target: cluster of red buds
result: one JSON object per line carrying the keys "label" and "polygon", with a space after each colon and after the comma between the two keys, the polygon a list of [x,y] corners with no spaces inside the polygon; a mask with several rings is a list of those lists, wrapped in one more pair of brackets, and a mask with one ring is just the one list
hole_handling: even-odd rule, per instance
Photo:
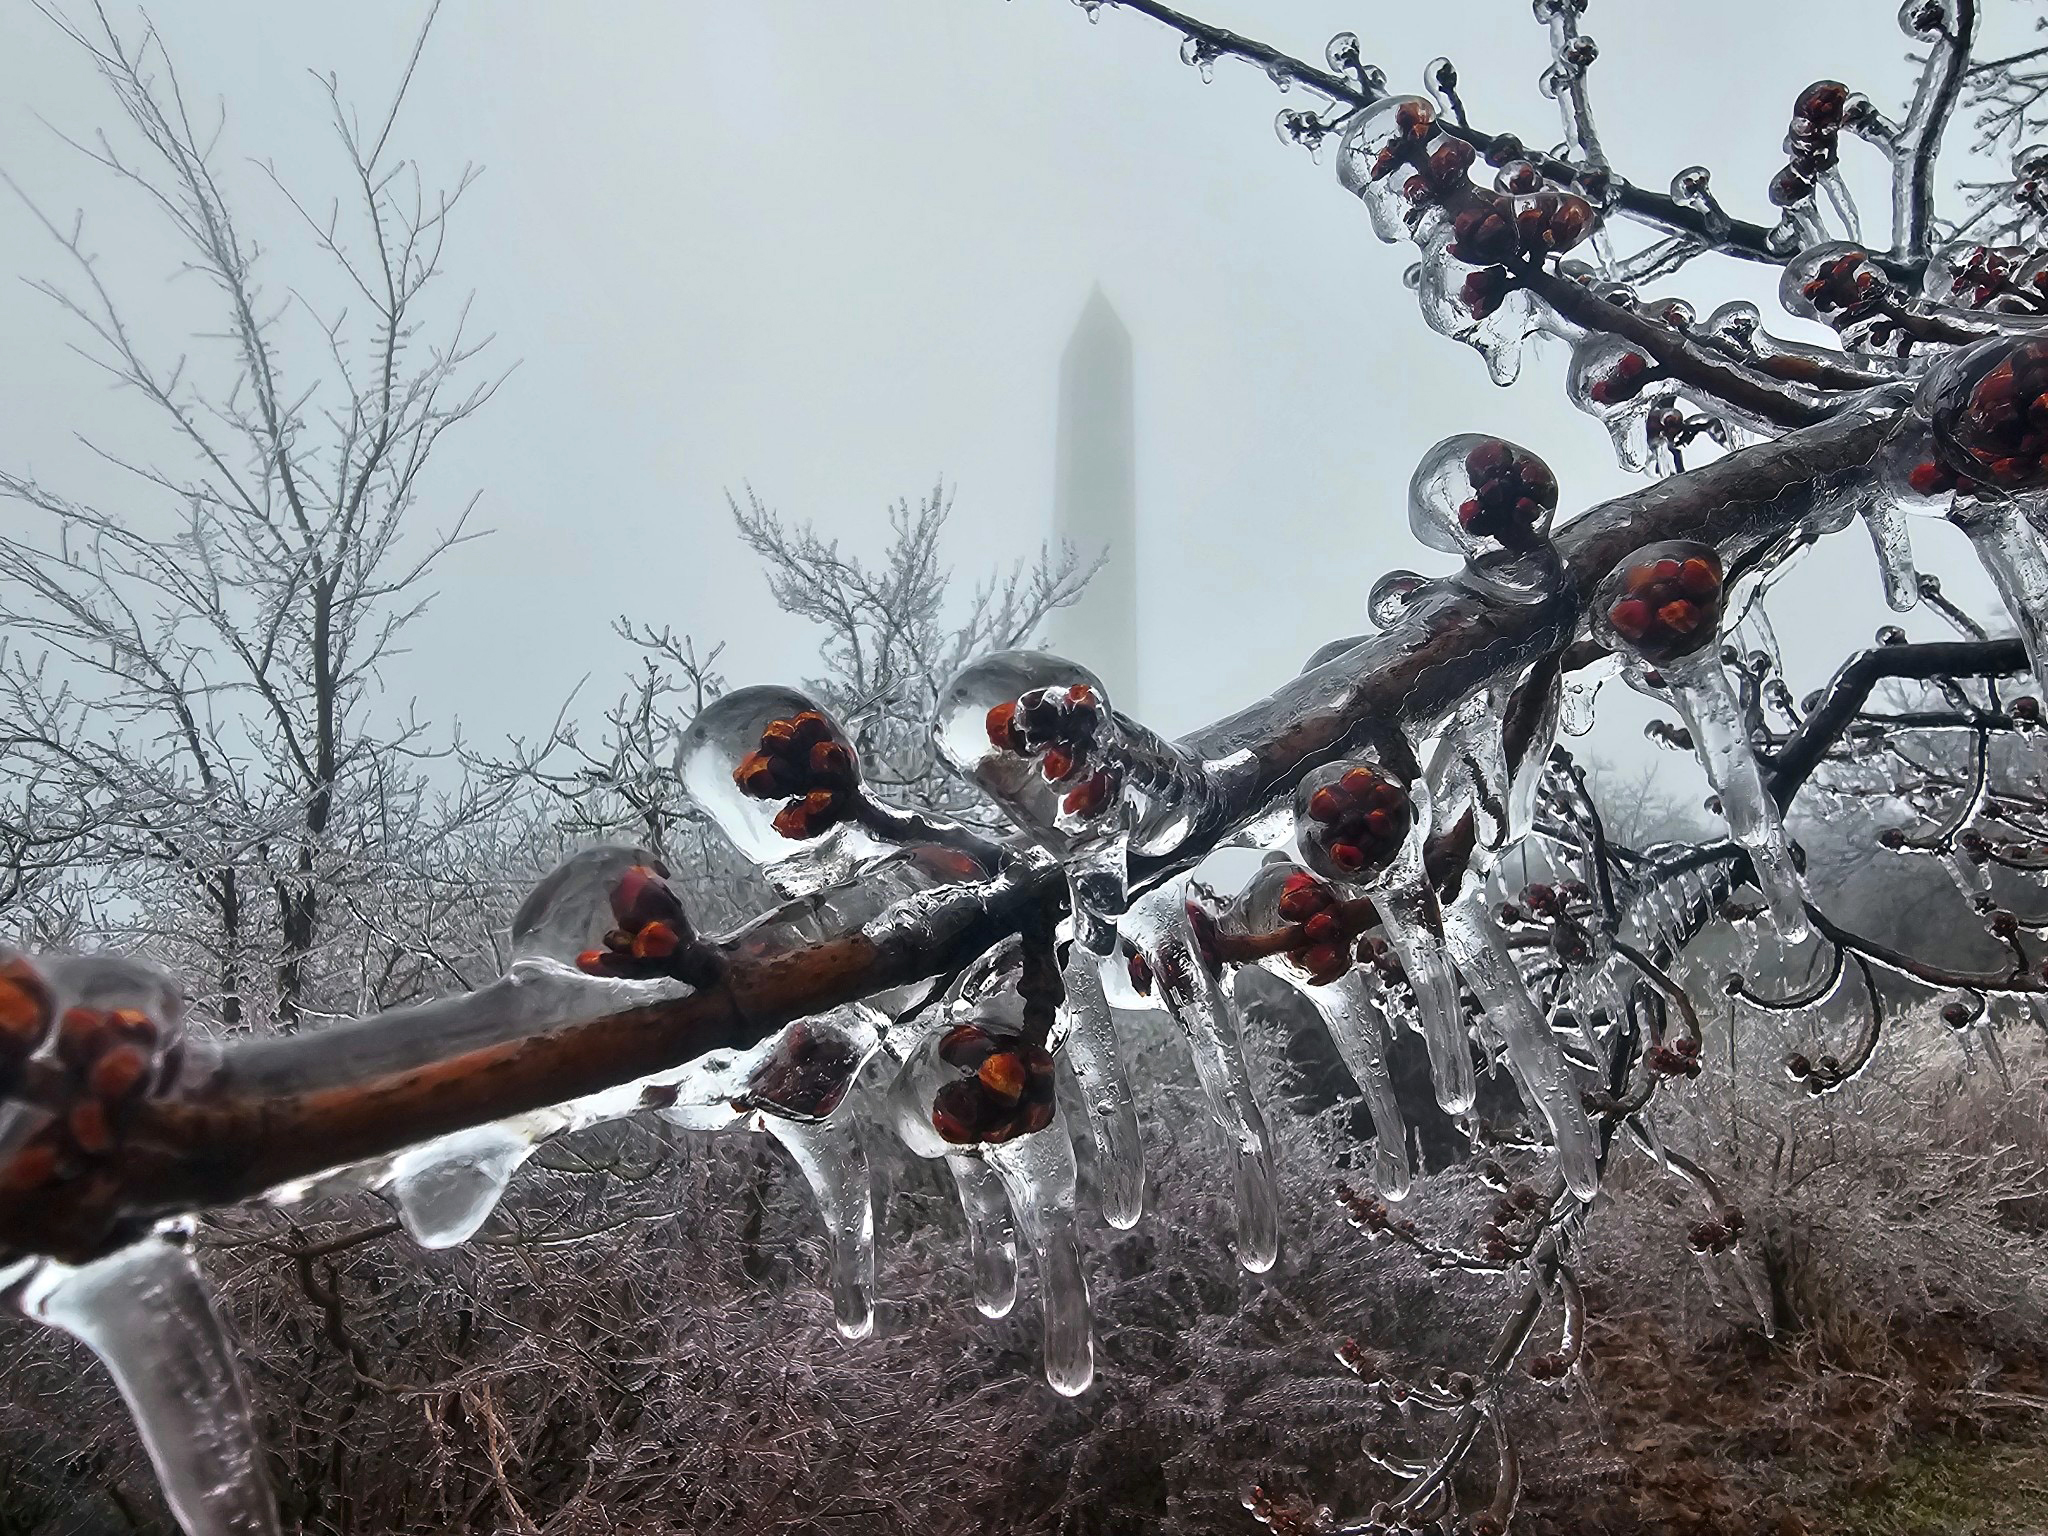
{"label": "cluster of red buds", "polygon": [[1794,1053],[1786,1059],[1786,1071],[1793,1080],[1804,1082],[1810,1093],[1817,1096],[1840,1084],[1844,1079],[1843,1065],[1838,1057],[1831,1053],[1823,1053],[1816,1058],[1810,1058],[1802,1053]]}
{"label": "cluster of red buds", "polygon": [[1091,772],[1090,763],[1102,757],[1099,739],[1106,714],[1098,693],[1085,683],[1065,688],[1046,687],[992,707],[987,714],[987,738],[996,748],[1023,756],[1038,756],[1042,775],[1049,784],[1071,784],[1061,802],[1062,814],[1083,818],[1099,816],[1113,802],[1121,786],[1121,774],[1113,763],[1099,760]]}
{"label": "cluster of red buds", "polygon": [[1667,1078],[1697,1078],[1703,1069],[1699,1040],[1688,1035],[1681,1035],[1669,1045],[1655,1045],[1646,1052],[1644,1059],[1646,1065],[1653,1074]]}
{"label": "cluster of red buds", "polygon": [[582,951],[576,958],[577,968],[589,975],[641,979],[672,977],[701,984],[712,963],[698,942],[680,899],[660,865],[634,865],[623,872],[613,886],[608,899],[615,926],[604,935],[604,947]]}
{"label": "cluster of red buds", "polygon": [[819,1027],[811,1020],[797,1020],[785,1029],[773,1053],[749,1076],[742,1096],[736,1101],[742,1108],[767,1107],[812,1120],[827,1119],[843,1100],[864,1055],[846,1035]]}
{"label": "cluster of red buds", "polygon": [[1290,955],[1312,984],[1324,985],[1344,975],[1353,964],[1355,934],[1347,923],[1342,900],[1328,884],[1307,871],[1299,869],[1286,877],[1278,903],[1279,916],[1301,926],[1302,945]]}
{"label": "cluster of red buds", "polygon": [[1880,272],[1863,249],[1854,247],[1836,252],[1806,274],[1797,291],[1815,313],[1846,339],[1860,338],[1881,349],[1898,339],[1902,349],[1911,339],[1897,324],[1898,296],[1889,280]]}
{"label": "cluster of red buds", "polygon": [[1313,1506],[1284,1496],[1277,1496],[1261,1485],[1254,1485],[1242,1495],[1243,1508],[1259,1523],[1266,1526],[1278,1536],[1309,1536],[1328,1528]]}
{"label": "cluster of red buds", "polygon": [[[76,1171],[81,1162],[115,1153],[135,1105],[175,1067],[175,1044],[166,1050],[162,1026],[141,1008],[72,1006],[56,1020],[55,1051],[69,1090],[69,1108],[19,1147],[0,1170],[0,1189],[24,1192]],[[12,1042],[48,1034],[52,994],[25,961],[14,961],[0,973],[0,1013],[6,1017],[5,1036]]]}
{"label": "cluster of red buds", "polygon": [[23,1065],[41,1047],[53,1021],[54,1004],[49,988],[35,968],[25,959],[17,956],[0,963],[0,1096],[14,1084]]}
{"label": "cluster of red buds", "polygon": [[1487,1220],[1479,1229],[1482,1256],[1490,1263],[1505,1264],[1530,1252],[1541,1234],[1547,1212],[1545,1199],[1536,1188],[1523,1180],[1514,1183],[1494,1201]]}
{"label": "cluster of red buds", "polygon": [[1314,790],[1305,808],[1326,848],[1331,864],[1348,873],[1370,874],[1392,861],[1407,838],[1413,819],[1413,805],[1405,785],[1375,767],[1362,764],[1347,770],[1340,779]]}
{"label": "cluster of red buds", "polygon": [[837,738],[830,721],[816,710],[805,710],[790,718],[772,720],[762,731],[757,749],[748,753],[733,770],[733,780],[744,794],[760,800],[785,799],[789,801],[773,818],[774,831],[791,840],[814,839],[852,816],[860,778],[851,749]]}
{"label": "cluster of red buds", "polygon": [[1554,474],[1541,459],[1498,438],[1490,438],[1468,450],[1463,462],[1473,493],[1456,508],[1460,525],[1473,536],[1492,539],[1513,550],[1527,546],[1535,531],[1556,508],[1560,491]]}
{"label": "cluster of red buds", "polygon": [[1646,355],[1634,351],[1620,352],[1605,370],[1590,380],[1586,387],[1586,395],[1594,404],[1604,407],[1620,406],[1634,399],[1659,376]]}
{"label": "cluster of red buds", "polygon": [[1723,593],[1723,577],[1715,562],[1700,554],[1686,558],[1661,558],[1629,567],[1621,582],[1621,595],[1607,608],[1607,622],[1644,658],[1653,662],[1674,660],[1709,645],[1717,632]]}
{"label": "cluster of red buds", "polygon": [[[1916,465],[1908,479],[1921,494],[1946,489],[1966,489],[1976,480],[2008,490],[2037,487],[2048,482],[2048,340],[2031,339],[2012,343],[1996,363],[1975,380],[1963,401],[1936,410],[1937,440],[1968,473],[1960,473],[1951,465]],[[1952,474],[1953,484],[1941,483]]]}
{"label": "cluster of red buds", "polygon": [[2029,264],[2013,254],[1987,245],[1973,244],[1947,267],[1948,298],[1966,308],[1983,309],[1996,305],[2038,313],[2048,301],[2048,267],[2026,276],[2022,270]]}
{"label": "cluster of red buds", "polygon": [[1720,1253],[1734,1245],[1739,1239],[1745,1227],[1744,1217],[1739,1209],[1729,1206],[1711,1216],[1692,1223],[1687,1230],[1687,1242],[1692,1251],[1700,1253]]}
{"label": "cluster of red buds", "polygon": [[1839,138],[1850,93],[1842,83],[1825,79],[1807,86],[1797,98],[1784,146],[1789,159],[1770,184],[1769,197],[1776,207],[1793,207],[1811,198],[1820,179],[1838,165]]}
{"label": "cluster of red buds", "polygon": [[952,1144],[999,1143],[1046,1128],[1055,1116],[1053,1056],[1042,1046],[1017,1035],[995,1032],[975,1024],[961,1024],[948,1029],[936,1045],[938,1059],[961,1074],[938,1089],[931,1107],[931,1123],[943,1139]]}
{"label": "cluster of red buds", "polygon": [[[1397,189],[1412,229],[1428,208],[1443,208],[1451,214],[1449,255],[1478,269],[1467,276],[1460,299],[1474,316],[1482,319],[1496,310],[1513,284],[1505,264],[1518,261],[1533,264],[1578,246],[1590,233],[1596,220],[1590,203],[1573,193],[1537,193],[1542,180],[1532,167],[1517,167],[1528,175],[1505,193],[1475,187],[1468,174],[1477,157],[1472,145],[1454,135],[1437,133],[1435,110],[1424,99],[1403,100],[1394,110],[1393,133],[1379,148],[1368,174],[1377,183],[1400,175]],[[1503,146],[1497,141],[1488,158],[1500,165]]]}

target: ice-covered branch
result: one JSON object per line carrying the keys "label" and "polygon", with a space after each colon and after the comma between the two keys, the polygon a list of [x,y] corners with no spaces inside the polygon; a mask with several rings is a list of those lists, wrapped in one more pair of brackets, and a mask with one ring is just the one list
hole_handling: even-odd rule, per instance
{"label": "ice-covered branch", "polygon": [[[389,1154],[425,1139],[627,1084],[721,1048],[741,1049],[765,1039],[790,1021],[957,970],[1020,927],[1061,878],[1049,860],[1020,854],[1000,876],[921,893],[821,942],[753,946],[729,939],[719,979],[700,990],[579,1012],[508,979],[476,993],[289,1038],[232,1043],[190,1094],[144,1102],[122,1147],[90,1176],[0,1194],[0,1247],[86,1258],[164,1213],[235,1202],[341,1164]],[[1580,602],[1616,564],[1644,544],[1680,536],[1716,545],[1733,569],[1813,514],[1818,487],[1869,462],[1890,423],[1885,412],[1858,410],[1597,506],[1557,534],[1570,583],[1551,601],[1502,605],[1468,589],[1448,596],[1177,744],[1207,782],[1201,812],[1172,847],[1131,859],[1133,888],[1142,889],[1195,862],[1289,799],[1303,773],[1409,721],[1437,718],[1492,681],[1511,679],[1576,637]]]}

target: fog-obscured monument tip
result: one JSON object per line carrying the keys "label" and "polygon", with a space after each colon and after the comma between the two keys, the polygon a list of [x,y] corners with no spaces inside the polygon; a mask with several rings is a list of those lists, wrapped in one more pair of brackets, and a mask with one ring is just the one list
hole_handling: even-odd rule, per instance
{"label": "fog-obscured monument tip", "polygon": [[1078,604],[1055,615],[1049,629],[1049,645],[1060,653],[1082,659],[1103,680],[1119,709],[1137,708],[1138,655],[1132,338],[1098,284],[1084,305],[1062,358],[1057,432],[1054,537],[1071,545],[1083,562],[1103,561]]}

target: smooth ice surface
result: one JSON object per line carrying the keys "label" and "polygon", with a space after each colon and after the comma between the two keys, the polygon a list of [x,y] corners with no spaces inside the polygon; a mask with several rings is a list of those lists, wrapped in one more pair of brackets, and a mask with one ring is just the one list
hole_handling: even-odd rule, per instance
{"label": "smooth ice surface", "polygon": [[1692,737],[1696,754],[1720,801],[1731,836],[1748,852],[1779,936],[1786,943],[1796,943],[1809,935],[1805,882],[1794,861],[1778,807],[1769,792],[1736,699],[1714,646],[1660,667],[1665,684],[1664,694],[1674,702]]}
{"label": "smooth ice surface", "polygon": [[1015,1221],[1032,1250],[1037,1273],[1043,1328],[1043,1367],[1048,1383],[1063,1396],[1077,1396],[1091,1385],[1094,1373],[1094,1345],[1088,1288],[1077,1239],[1075,1215],[1076,1168],[1071,1143],[1062,1124],[1057,1122],[1047,1129],[987,1150],[985,1155],[1007,1191]]}
{"label": "smooth ice surface", "polygon": [[831,1293],[838,1332],[850,1339],[866,1338],[874,1326],[875,1245],[872,1182],[869,1162],[852,1113],[846,1111],[828,1121],[800,1122],[772,1116],[760,1117],[767,1132],[789,1153],[807,1183],[825,1230]]}
{"label": "smooth ice surface", "polygon": [[20,1301],[26,1315],[81,1339],[104,1363],[128,1407],[172,1511],[188,1536],[276,1536],[280,1529],[240,1372],[203,1280],[188,1250],[165,1237],[156,1235],[80,1268],[47,1262],[28,1280]]}
{"label": "smooth ice surface", "polygon": [[1296,984],[1317,1010],[1364,1099],[1375,1130],[1374,1182],[1379,1192],[1392,1201],[1406,1198],[1412,1179],[1405,1126],[1393,1084],[1387,1056],[1387,1025],[1379,1001],[1356,966],[1324,986]]}
{"label": "smooth ice surface", "polygon": [[2026,649],[2036,699],[2048,700],[2048,555],[2042,536],[2015,500],[1986,498],[1957,505],[1956,518],[1968,536],[1978,560],[1995,587]]}
{"label": "smooth ice surface", "polygon": [[458,1245],[474,1235],[497,1205],[516,1170],[532,1152],[537,1136],[546,1134],[544,1127],[526,1125],[527,1116],[461,1131],[408,1149],[393,1159],[387,1189],[407,1232],[423,1247],[437,1249]]}
{"label": "smooth ice surface", "polygon": [[1538,1007],[1485,908],[1483,888],[1459,900],[1445,915],[1446,937],[1459,970],[1497,1032],[1519,1089],[1549,1126],[1561,1174],[1574,1194],[1589,1200],[1597,1190],[1599,1176],[1596,1142],[1576,1083],[1546,1016]]}
{"label": "smooth ice surface", "polygon": [[1118,1051],[1114,1017],[1103,986],[1103,969],[1124,963],[1114,953],[1102,958],[1078,941],[1071,946],[1063,974],[1066,988],[1064,1051],[1074,1068],[1084,1095],[1085,1111],[1096,1148],[1097,1178],[1104,1219],[1116,1228],[1134,1227],[1143,1213],[1144,1156],[1136,1104]]}
{"label": "smooth ice surface", "polygon": [[968,1229],[975,1305],[986,1316],[997,1319],[1008,1314],[1015,1305],[1018,1283],[1017,1241],[1002,1180],[980,1157],[956,1153],[945,1159],[954,1179]]}
{"label": "smooth ice surface", "polygon": [[1124,929],[1151,967],[1156,993],[1186,1037],[1210,1112],[1229,1139],[1235,1159],[1239,1263],[1255,1274],[1269,1269],[1278,1257],[1279,1207],[1268,1131],[1248,1073],[1236,1008],[1215,972],[1204,962],[1187,914],[1187,881],[1177,878],[1142,897],[1125,920]]}

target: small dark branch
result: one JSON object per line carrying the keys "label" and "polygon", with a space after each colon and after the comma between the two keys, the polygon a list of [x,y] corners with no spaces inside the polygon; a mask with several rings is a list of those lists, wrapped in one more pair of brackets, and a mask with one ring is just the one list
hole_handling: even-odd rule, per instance
{"label": "small dark branch", "polygon": [[1807,912],[1817,932],[1830,941],[1885,968],[1936,988],[1952,988],[1985,994],[1998,993],[2048,993],[2040,977],[2019,958],[2005,973],[1960,972],[1923,962],[1841,926],[1809,903]]}
{"label": "small dark branch", "polygon": [[1065,910],[1060,892],[1053,892],[1024,914],[1020,927],[1022,971],[1017,988],[1024,1005],[1023,1020],[1026,1034],[1034,1043],[1043,1044],[1050,1036],[1055,1025],[1058,1010],[1065,1000],[1065,990],[1055,942],[1056,927]]}
{"label": "small dark branch", "polygon": [[1793,428],[1812,425],[1826,417],[1826,411],[1648,317],[1604,300],[1588,287],[1551,272],[1539,270],[1526,275],[1526,286],[1561,316],[1584,327],[1614,334],[1642,349],[1666,375],[1763,420]]}
{"label": "small dark branch", "polygon": [[[1238,57],[1259,66],[1273,76],[1301,84],[1336,102],[1352,107],[1366,107],[1378,98],[1358,81],[1317,68],[1262,42],[1198,20],[1156,0],[1104,0],[1108,4],[1145,15],[1200,43],[1212,57]],[[1771,252],[1768,227],[1748,221],[1710,215],[1681,204],[1669,196],[1623,182],[1616,189],[1614,208],[1632,218],[1663,232],[1691,237],[1735,257],[1781,266],[1786,256]],[[1581,167],[1525,148],[1524,154],[1552,181],[1569,186],[1579,178]],[[1442,129],[1472,144],[1484,155],[1500,136],[1470,128],[1462,118],[1457,123],[1443,122]],[[1873,254],[1873,259],[1896,275],[1910,275],[1909,269]]]}
{"label": "small dark branch", "polygon": [[2021,641],[2016,638],[1988,641],[1938,642],[1881,647],[1865,651],[1845,665],[1830,682],[1822,700],[1776,754],[1769,788],[1781,808],[1785,808],[1844,731],[1855,721],[1874,686],[1886,679],[1928,680],[1972,676],[1998,677],[2025,672],[2028,665]]}
{"label": "small dark branch", "polygon": [[1934,43],[1895,148],[1893,187],[1895,256],[1915,262],[1926,256],[1934,217],[1935,165],[1944,132],[1960,96],[1978,24],[1977,0],[1946,0],[1953,5],[1953,26],[1944,28],[1943,36]]}

